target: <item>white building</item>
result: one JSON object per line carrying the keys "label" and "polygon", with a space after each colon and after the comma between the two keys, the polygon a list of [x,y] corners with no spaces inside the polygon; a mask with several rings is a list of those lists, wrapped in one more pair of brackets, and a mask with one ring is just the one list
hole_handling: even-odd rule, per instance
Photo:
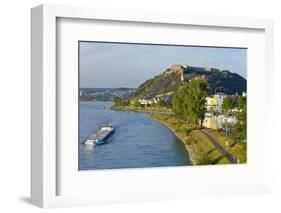
{"label": "white building", "polygon": [[224,99],[227,95],[223,93],[218,93],[214,95],[214,97],[217,101],[217,106],[219,106],[219,108],[222,104]]}
{"label": "white building", "polygon": [[208,111],[215,110],[221,109],[220,108],[222,104],[224,99],[227,95],[223,93],[218,93],[214,95],[209,97],[206,97],[206,104],[205,104]]}
{"label": "white building", "polygon": [[234,116],[224,115],[218,115],[217,117],[219,130],[220,129],[224,127],[224,125],[233,125],[237,123],[238,122],[238,118]]}
{"label": "white building", "polygon": [[233,125],[238,122],[238,118],[234,116],[224,115],[217,115],[217,116],[212,113],[205,113],[205,117],[202,125],[207,128],[214,129],[221,129],[225,127],[223,126],[229,125]]}
{"label": "white building", "polygon": [[160,98],[150,97],[144,97],[146,98],[142,98],[137,101],[142,105],[149,105],[153,104],[158,103],[159,99]]}
{"label": "white building", "polygon": [[149,99],[139,99],[139,103],[142,105],[144,105],[153,104],[153,100]]}

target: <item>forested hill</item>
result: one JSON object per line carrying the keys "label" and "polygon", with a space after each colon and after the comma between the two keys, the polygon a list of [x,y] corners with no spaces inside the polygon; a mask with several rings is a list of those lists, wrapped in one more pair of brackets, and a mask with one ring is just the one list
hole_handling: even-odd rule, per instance
{"label": "forested hill", "polygon": [[116,97],[124,98],[124,99],[130,96],[132,93],[136,91],[136,89],[132,88],[80,88],[80,101],[114,101],[112,100]]}
{"label": "forested hill", "polygon": [[130,96],[136,98],[148,96],[153,96],[169,94],[173,93],[178,87],[189,82],[189,81],[199,79],[203,79],[207,80],[209,86],[210,92],[213,94],[218,92],[222,92],[228,94],[232,94],[246,92],[246,79],[239,75],[231,72],[227,70],[221,70],[213,68],[201,67],[195,67],[184,65],[172,65],[172,66],[159,75],[155,76],[152,80],[151,78],[139,86],[139,88]]}

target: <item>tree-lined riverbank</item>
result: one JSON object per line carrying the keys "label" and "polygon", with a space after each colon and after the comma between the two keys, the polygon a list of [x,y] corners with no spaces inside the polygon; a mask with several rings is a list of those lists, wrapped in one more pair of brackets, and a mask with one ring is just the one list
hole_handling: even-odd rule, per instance
{"label": "tree-lined riverbank", "polygon": [[[240,119],[234,127],[235,136],[227,134],[229,137],[224,136],[221,131],[223,126],[212,128],[217,130],[205,129],[203,131],[203,124],[207,110],[206,105],[206,100],[208,92],[208,85],[205,79],[200,79],[198,80],[193,80],[177,89],[174,94],[170,102],[166,107],[155,99],[154,102],[148,98],[142,103],[143,99],[135,100],[123,100],[120,98],[115,98],[114,105],[111,109],[149,113],[150,117],[169,128],[183,143],[189,153],[190,161],[195,165],[225,164],[234,163],[246,163],[246,144],[237,143],[232,138],[246,139],[246,119],[244,119],[246,114],[246,99],[242,105],[238,104],[239,108],[244,112]],[[229,96],[224,100],[233,100],[235,103],[234,96]],[[225,113],[234,107],[231,106],[224,109]],[[222,114],[222,111],[217,111],[216,113]],[[241,104],[242,97],[237,98],[239,99]]]}
{"label": "tree-lined riverbank", "polygon": [[159,122],[169,128],[184,144],[189,154],[189,158],[193,165],[199,165],[222,164],[226,164],[239,162],[240,163],[246,163],[246,144],[235,143],[233,140],[222,135],[220,132],[206,129],[203,129],[210,135],[211,135],[213,140],[215,140],[220,149],[219,149],[202,130],[195,127],[196,126],[188,125],[186,122],[176,118],[174,116],[162,114],[150,113],[150,118]]}
{"label": "tree-lined riverbank", "polygon": [[[148,113],[152,119],[156,120],[167,127],[182,141],[189,153],[190,161],[195,165],[225,164],[242,163],[246,162],[246,144],[237,143],[246,140],[246,98],[237,95],[224,97],[223,103],[218,103],[217,98],[215,104],[216,108],[212,108],[207,109],[207,105],[206,101],[210,90],[210,86],[205,78],[202,76],[183,83],[173,92],[172,96],[166,97],[167,94],[160,94],[156,97],[139,97],[137,93],[128,99],[123,99],[119,97],[115,97],[113,109],[129,111],[144,112]],[[228,117],[229,110],[234,110],[238,99],[238,109],[236,109],[237,117]],[[149,84],[140,91],[150,92]],[[208,125],[204,124],[206,117],[209,119]],[[214,114],[220,117],[219,123]],[[221,131],[222,129],[228,137],[224,136]],[[214,130],[208,129],[203,129],[203,125],[206,128],[211,128]],[[210,126],[211,122],[217,125]],[[235,138],[236,142],[232,139]],[[234,126],[234,120],[236,123]]]}
{"label": "tree-lined riverbank", "polygon": [[[112,107],[113,110],[129,111],[138,112],[144,112],[148,114],[149,118],[156,121],[160,123],[171,130],[179,140],[183,143],[185,148],[189,154],[189,158],[190,162],[194,165],[204,165],[223,164],[227,164],[231,163],[224,153],[218,150],[217,148],[210,140],[201,130],[198,126],[189,124],[185,121],[181,119],[176,118],[174,114],[170,109],[163,107],[149,107],[145,108],[135,107],[128,107]],[[234,154],[234,159],[240,158],[240,163],[244,163],[246,160],[246,150],[244,153],[243,148],[236,148],[240,146],[240,145],[235,146],[235,150],[234,147],[235,143],[229,139],[221,135],[218,131],[208,130],[204,129],[210,134],[217,139],[219,144],[224,148],[227,153],[231,151],[230,155]],[[229,140],[228,141],[229,147],[225,147],[225,141]]]}

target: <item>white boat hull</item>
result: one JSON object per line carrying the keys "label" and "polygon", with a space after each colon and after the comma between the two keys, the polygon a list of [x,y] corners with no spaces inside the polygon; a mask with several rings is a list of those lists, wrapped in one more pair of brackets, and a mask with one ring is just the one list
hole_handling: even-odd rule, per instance
{"label": "white boat hull", "polygon": [[113,133],[114,129],[113,127],[112,127],[107,126],[103,127],[98,131],[99,132],[93,135],[88,139],[84,142],[84,144],[89,145],[97,145],[106,143],[106,139]]}

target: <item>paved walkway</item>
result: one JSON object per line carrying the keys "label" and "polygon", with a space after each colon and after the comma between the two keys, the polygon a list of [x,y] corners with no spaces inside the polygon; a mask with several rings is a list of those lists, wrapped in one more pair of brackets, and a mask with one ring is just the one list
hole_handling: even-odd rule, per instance
{"label": "paved walkway", "polygon": [[234,164],[237,163],[235,158],[222,147],[216,139],[215,137],[214,137],[209,133],[205,130],[200,130],[214,145],[230,162],[230,163]]}

